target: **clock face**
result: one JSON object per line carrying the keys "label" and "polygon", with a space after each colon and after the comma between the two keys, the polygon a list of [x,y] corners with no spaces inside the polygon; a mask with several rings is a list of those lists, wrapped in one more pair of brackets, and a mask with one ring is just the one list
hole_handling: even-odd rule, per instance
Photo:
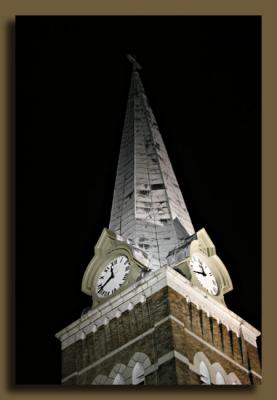
{"label": "clock face", "polygon": [[211,294],[213,295],[217,295],[219,291],[219,288],[215,277],[208,266],[199,258],[195,256],[192,256],[192,258],[190,262],[190,266],[191,270],[194,274],[203,287]]}
{"label": "clock face", "polygon": [[118,256],[113,260],[108,263],[102,271],[99,276],[96,283],[96,290],[97,296],[103,298],[111,295],[117,291],[124,283],[129,273],[130,269],[130,264],[128,258],[125,256]]}

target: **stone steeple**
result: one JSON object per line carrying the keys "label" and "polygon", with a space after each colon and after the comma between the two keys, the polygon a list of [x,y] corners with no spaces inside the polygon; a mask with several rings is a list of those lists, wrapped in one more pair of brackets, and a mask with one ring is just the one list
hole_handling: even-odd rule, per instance
{"label": "stone steeple", "polygon": [[157,269],[164,265],[168,265],[168,255],[184,245],[190,236],[194,235],[194,229],[159,130],[157,123],[150,106],[143,87],[138,70],[142,67],[129,55],[129,59],[133,64],[133,69],[125,118],[113,198],[113,202],[109,228],[124,239],[134,247],[143,251],[149,261],[149,268],[153,270]]}
{"label": "stone steeple", "polygon": [[94,255],[84,273],[81,290],[92,298],[92,308],[84,310],[80,318],[56,334],[62,345],[62,383],[66,385],[151,385],[252,384],[261,383],[261,371],[256,339],[260,332],[226,307],[223,296],[234,288],[227,269],[217,255],[215,247],[204,228],[195,233],[154,117],[146,97],[139,75],[137,63],[132,57],[133,69],[118,166],[110,225],[110,229],[104,229],[95,246]]}

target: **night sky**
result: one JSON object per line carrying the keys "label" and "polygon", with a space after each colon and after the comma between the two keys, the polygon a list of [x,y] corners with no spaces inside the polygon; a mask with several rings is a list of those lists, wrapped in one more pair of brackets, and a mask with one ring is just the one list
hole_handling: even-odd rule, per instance
{"label": "night sky", "polygon": [[15,304],[16,308],[15,379],[16,384],[60,384],[60,344],[54,334],[80,317],[83,308],[91,305],[90,298],[81,292],[81,280],[86,267],[94,254],[94,247],[104,227],[108,227],[121,137],[132,67],[126,58],[127,53],[135,54],[142,67],[141,78],[154,113],[195,229],[205,228],[216,246],[217,252],[229,271],[235,289],[224,297],[228,307],[257,328],[261,329],[260,175],[261,132],[260,101],[260,17],[109,17],[18,17],[16,23],[16,207],[16,239]]}

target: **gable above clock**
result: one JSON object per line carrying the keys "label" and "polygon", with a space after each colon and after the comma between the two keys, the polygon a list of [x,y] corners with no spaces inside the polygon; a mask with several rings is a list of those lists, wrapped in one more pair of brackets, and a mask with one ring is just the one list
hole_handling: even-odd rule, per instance
{"label": "gable above clock", "polygon": [[86,269],[83,277],[81,289],[84,293],[92,297],[94,307],[95,306],[102,303],[116,294],[125,289],[140,278],[147,270],[148,260],[146,255],[140,250],[132,247],[118,235],[105,227],[95,247],[95,254]]}
{"label": "gable above clock", "polygon": [[203,228],[196,233],[188,245],[187,254],[186,258],[171,266],[190,280],[193,285],[199,288],[212,297],[224,304],[224,295],[233,289],[232,282],[228,270],[216,253],[216,249],[214,244],[205,229]]}

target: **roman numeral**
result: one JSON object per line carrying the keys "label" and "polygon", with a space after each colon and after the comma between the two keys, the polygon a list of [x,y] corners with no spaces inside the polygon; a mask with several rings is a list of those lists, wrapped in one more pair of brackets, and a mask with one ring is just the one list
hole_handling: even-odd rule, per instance
{"label": "roman numeral", "polygon": [[99,291],[98,289],[98,293],[103,296],[109,295],[108,294],[108,292],[107,292],[101,288],[100,289]]}

